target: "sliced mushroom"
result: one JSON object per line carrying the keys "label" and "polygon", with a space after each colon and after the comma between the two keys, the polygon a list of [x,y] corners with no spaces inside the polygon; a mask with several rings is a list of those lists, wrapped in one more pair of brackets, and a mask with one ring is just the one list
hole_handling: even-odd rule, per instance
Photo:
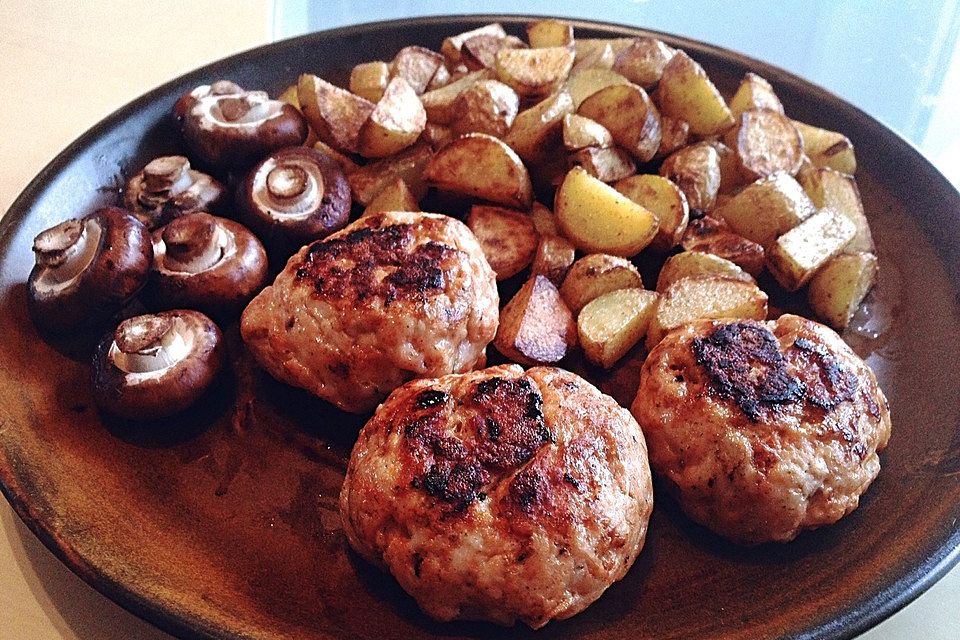
{"label": "sliced mushroom", "polygon": [[154,260],[148,284],[142,297],[153,307],[162,309],[181,308],[196,309],[214,317],[221,318],[237,315],[251,298],[266,284],[268,263],[264,247],[252,232],[237,222],[213,216],[203,212],[194,212],[174,219],[164,227],[153,232],[153,248]]}
{"label": "sliced mushroom", "polygon": [[211,94],[198,98],[189,110],[183,120],[184,139],[195,160],[217,168],[232,168],[246,166],[255,162],[272,151],[283,147],[303,144],[308,134],[308,126],[300,112],[290,104],[269,98],[265,91],[247,91],[247,92],[222,95]]}
{"label": "sliced mushroom", "polygon": [[201,85],[180,97],[175,104],[173,110],[174,116],[178,121],[182,121],[197,102],[202,98],[213,95],[213,96],[243,94],[245,90],[237,84],[231,81],[225,80],[220,80],[208,85]]}
{"label": "sliced mushroom", "polygon": [[100,408],[116,416],[138,420],[166,417],[183,411],[198,401],[214,382],[224,363],[221,331],[212,320],[200,312],[191,310],[175,310],[133,317],[124,321],[101,341],[94,358],[94,398]]}
{"label": "sliced mushroom", "polygon": [[186,156],[163,156],[153,160],[144,167],[142,171],[129,180],[124,195],[124,204],[137,218],[151,229],[161,226],[178,216],[191,211],[215,211],[221,208],[227,199],[227,191],[223,184],[208,175],[192,169]]}
{"label": "sliced mushroom", "polygon": [[139,292],[146,282],[153,256],[149,231],[140,221],[122,208],[110,207],[100,209],[81,219],[68,220],[42,232],[35,238],[33,248],[37,261],[28,279],[28,305],[32,318],[39,329],[53,338],[66,337],[75,333],[86,333],[101,326]]}
{"label": "sliced mushroom", "polygon": [[275,152],[253,168],[237,192],[237,200],[241,220],[264,240],[271,253],[289,253],[314,240],[323,238],[346,225],[349,217],[351,202],[351,188],[338,162],[318,150],[302,147],[291,147]]}

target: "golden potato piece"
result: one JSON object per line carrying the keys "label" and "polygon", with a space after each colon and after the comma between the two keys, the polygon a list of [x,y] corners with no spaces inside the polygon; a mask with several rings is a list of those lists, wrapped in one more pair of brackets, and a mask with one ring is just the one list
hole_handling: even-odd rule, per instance
{"label": "golden potato piece", "polygon": [[575,315],[591,301],[603,294],[620,289],[635,288],[643,288],[642,278],[636,267],[630,262],[618,256],[599,254],[589,254],[576,261],[569,270],[560,289],[561,295],[568,306]]}
{"label": "golden potato piece", "polygon": [[516,211],[499,207],[480,205],[472,205],[466,221],[467,225],[473,232],[498,280],[505,280],[515,275],[532,263],[537,247],[538,237],[532,221],[529,215]]}
{"label": "golden potato piece", "polygon": [[690,131],[695,134],[704,136],[721,134],[735,124],[730,110],[721,95],[700,65],[689,57],[685,52],[679,49],[664,68],[657,90],[658,105],[665,115],[684,120],[689,123]]}
{"label": "golden potato piece", "polygon": [[464,42],[469,39],[481,35],[485,35],[494,36],[498,38],[503,38],[507,35],[502,26],[498,23],[492,23],[476,29],[472,30],[444,39],[441,48],[441,52],[447,60],[447,65],[451,70],[461,63],[461,50]]}
{"label": "golden potato piece", "polygon": [[375,213],[393,211],[420,211],[418,200],[412,193],[404,180],[398,177],[392,182],[386,185],[373,199],[363,212],[362,217]]}
{"label": "golden potato piece", "polygon": [[740,187],[745,184],[739,161],[734,151],[720,140],[710,140],[703,142],[714,148],[717,153],[718,157],[720,172],[720,183],[718,192],[718,196],[732,194],[738,191]]}
{"label": "golden potato piece", "polygon": [[822,167],[827,167],[846,174],[853,175],[856,171],[856,160],[854,147],[851,141],[843,134],[796,121],[792,121],[802,138],[805,152],[815,166]]}
{"label": "golden potato piece", "polygon": [[426,191],[423,173],[433,154],[429,146],[418,144],[396,155],[362,166],[351,172],[347,176],[354,200],[367,207],[385,187],[399,178],[403,179],[411,191],[418,200],[422,198]]}
{"label": "golden potato piece", "polygon": [[698,251],[717,255],[733,262],[756,278],[762,272],[765,265],[765,252],[762,246],[731,231],[728,225],[720,219],[707,216],[690,222],[681,241],[681,247],[687,251]]}
{"label": "golden potato piece", "polygon": [[571,151],[575,151],[589,147],[607,148],[613,145],[613,139],[609,131],[597,122],[580,115],[571,113],[564,116],[563,121],[562,137],[565,148]]}
{"label": "golden potato piece", "polygon": [[810,280],[808,291],[808,301],[816,316],[837,330],[842,330],[848,325],[853,315],[876,281],[878,270],[877,258],[874,254],[862,252],[835,256],[820,268]]}
{"label": "golden potato piece", "polygon": [[524,49],[528,48],[525,42],[513,36],[498,37],[490,35],[481,34],[465,40],[461,49],[461,62],[470,70],[490,69],[494,70],[496,66],[496,54],[502,49]]}
{"label": "golden potato piece", "polygon": [[701,276],[677,280],[661,295],[656,312],[647,331],[647,349],[651,350],[671,331],[691,322],[701,319],[717,319],[724,318],[766,320],[768,296],[753,283],[717,276]]}
{"label": "golden potato piece", "polygon": [[654,158],[664,158],[688,144],[689,136],[689,125],[687,122],[661,114],[661,138],[660,145]]}
{"label": "golden potato piece", "polygon": [[503,139],[522,159],[528,162],[540,162],[552,146],[554,137],[559,135],[564,116],[575,111],[572,97],[567,92],[560,92],[549,97],[518,114],[511,129]]}
{"label": "golden potato piece", "polygon": [[439,88],[428,91],[419,97],[426,112],[428,121],[439,124],[450,124],[456,114],[454,106],[459,95],[478,82],[494,77],[493,72],[488,70],[483,70],[470,73]]}
{"label": "golden potato piece", "polygon": [[575,167],[568,172],[555,196],[555,212],[563,235],[580,249],[589,252],[607,253],[627,257],[637,254],[653,240],[659,227],[659,220],[654,213],[634,202],[610,186],[591,176],[583,168]]}
{"label": "golden potato piece", "polygon": [[546,277],[555,285],[559,287],[562,283],[575,258],[575,247],[564,238],[554,235],[541,236],[531,268],[531,275],[542,275]]}
{"label": "golden potato piece", "polygon": [[614,71],[621,74],[632,82],[642,87],[648,88],[656,84],[661,78],[664,68],[677,51],[658,39],[647,37],[639,37],[617,54],[612,67]]}
{"label": "golden potato piece", "polygon": [[675,282],[683,278],[705,276],[720,276],[747,282],[755,283],[754,278],[735,263],[716,255],[697,251],[684,251],[667,259],[663,265],[657,280],[656,291],[663,293]]}
{"label": "golden potato piece", "polygon": [[345,174],[349,174],[359,168],[359,165],[350,158],[321,141],[317,140],[310,145],[319,151],[329,156],[338,163]]}
{"label": "golden potato piece", "polygon": [[831,258],[840,253],[855,236],[856,226],[844,216],[829,209],[823,209],[808,218],[798,226],[780,236],[767,253],[767,266],[778,282],[789,291],[795,291],[804,285],[813,276],[815,272]]}
{"label": "golden potato piece", "polygon": [[351,72],[349,83],[349,90],[356,95],[375,103],[379,101],[382,97],[390,78],[390,67],[388,63],[381,61],[373,61],[356,65]]}
{"label": "golden potato piece", "polygon": [[635,38],[575,38],[574,45],[576,63],[583,69],[593,67],[609,69],[619,52],[633,44]]}
{"label": "golden potato piece", "polygon": [[444,56],[421,46],[408,46],[401,49],[394,58],[391,66],[392,70],[391,77],[401,77],[406,81],[417,95],[423,94],[436,73],[444,64]]}
{"label": "golden potato piece", "polygon": [[871,231],[863,207],[855,177],[823,166],[804,173],[800,177],[800,181],[815,206],[819,209],[827,208],[842,214],[854,224],[857,230],[853,240],[845,248],[844,252],[861,252],[872,253],[876,251]]}
{"label": "golden potato piece", "polygon": [[609,369],[643,338],[655,313],[659,297],[658,293],[638,288],[631,288],[609,292],[593,300],[582,309],[577,317],[578,339],[587,359],[601,367]]}
{"label": "golden potato piece", "polygon": [[424,179],[441,191],[466,196],[478,198],[509,207],[529,210],[533,199],[532,187],[527,169],[514,151],[497,138],[482,133],[471,133],[460,137],[436,153],[424,170]]}
{"label": "golden potato piece", "polygon": [[715,215],[723,219],[734,232],[767,248],[774,243],[779,236],[793,228],[812,215],[816,210],[813,203],[796,180],[784,172],[779,172],[750,184],[714,211]]}
{"label": "golden potato piece", "polygon": [[747,72],[730,102],[729,106],[735,120],[739,120],[742,114],[746,111],[754,109],[764,109],[774,111],[780,114],[784,113],[783,106],[769,82],[760,76],[751,72]]}
{"label": "golden potato piece", "polygon": [[677,185],[685,195],[689,208],[705,211],[713,208],[721,183],[721,171],[719,154],[710,143],[704,142],[682,148],[669,156],[663,162],[659,171],[660,175],[669,179]]}
{"label": "golden potato piece", "polygon": [[549,208],[539,202],[534,202],[532,206],[530,215],[537,232],[541,237],[546,236],[560,236],[561,232],[555,216]]}
{"label": "golden potato piece", "polygon": [[659,251],[668,251],[679,243],[686,229],[689,219],[689,209],[686,197],[676,184],[661,176],[645,174],[628,177],[616,183],[615,188],[633,201],[654,213],[659,219],[658,232],[649,246]]}
{"label": "golden potato piece", "polygon": [[519,96],[508,86],[495,80],[480,80],[459,94],[453,106],[454,117],[451,123],[451,128],[455,136],[473,132],[484,133],[501,138],[510,130],[519,110]]}
{"label": "golden potato piece", "polygon": [[528,25],[526,29],[529,44],[533,48],[564,47],[572,46],[574,39],[573,27],[569,22],[555,19],[546,19],[534,22]]}
{"label": "golden potato piece", "polygon": [[432,150],[437,151],[451,143],[455,137],[451,128],[447,126],[434,123],[428,121],[421,136],[421,140],[430,146]]}
{"label": "golden potato piece", "polygon": [[339,150],[356,153],[358,149],[360,131],[376,107],[372,102],[333,85],[316,76],[303,74],[298,79],[298,100],[304,116],[321,141]]}
{"label": "golden potato piece", "polygon": [[782,171],[795,175],[799,171],[803,157],[803,144],[800,135],[790,119],[772,110],[754,109],[743,112],[736,127],[730,130],[723,141],[735,152],[744,180],[749,182]]}
{"label": "golden potato piece", "polygon": [[394,77],[388,84],[383,96],[359,131],[358,150],[361,155],[370,158],[380,158],[392,155],[412,145],[418,139],[426,124],[426,114],[420,99],[406,80],[401,77]]}
{"label": "golden potato piece", "polygon": [[659,147],[662,133],[660,126],[660,115],[653,103],[642,88],[633,84],[618,84],[609,86],[594,93],[582,102],[577,112],[603,125],[611,134],[615,142],[641,162],[646,162],[652,159]]}
{"label": "golden potato piece", "polygon": [[570,166],[580,166],[592,176],[606,183],[611,183],[633,175],[636,171],[636,166],[628,153],[617,147],[602,148],[598,147],[588,147],[569,155],[568,162]]}
{"label": "golden potato piece", "polygon": [[551,47],[539,49],[518,49],[502,48],[496,54],[496,71],[499,80],[512,87],[520,96],[533,98],[544,97],[556,91],[569,75],[575,54],[568,47]]}
{"label": "golden potato piece", "polygon": [[427,86],[425,91],[431,91],[445,86],[454,80],[453,76],[447,68],[445,64],[439,66]]}
{"label": "golden potato piece", "polygon": [[499,327],[493,345],[505,356],[515,362],[526,365],[551,364],[561,361],[576,344],[576,326],[573,316],[561,298],[557,289],[548,278],[541,275],[533,275],[501,311]]}

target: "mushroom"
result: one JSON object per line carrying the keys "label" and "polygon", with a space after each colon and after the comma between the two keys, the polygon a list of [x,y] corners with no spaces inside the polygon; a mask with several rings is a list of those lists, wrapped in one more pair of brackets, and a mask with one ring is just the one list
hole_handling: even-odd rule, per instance
{"label": "mushroom", "polygon": [[283,147],[302,144],[307,137],[308,127],[304,118],[296,108],[279,100],[271,100],[264,91],[247,91],[242,93],[221,95],[211,94],[198,98],[183,119],[183,135],[188,148],[200,162],[219,168],[230,168],[249,165],[272,151]]}
{"label": "mushroom", "polygon": [[197,87],[180,97],[174,105],[173,110],[173,114],[178,121],[182,121],[199,99],[212,95],[216,96],[223,95],[243,94],[245,90],[237,84],[231,81],[225,80],[218,80],[209,85],[201,85]]}
{"label": "mushroom", "polygon": [[101,341],[94,358],[93,381],[95,402],[106,412],[125,418],[142,420],[170,416],[189,408],[209,389],[223,366],[222,334],[216,324],[201,312],[190,310],[174,310],[132,317],[124,321]]}
{"label": "mushroom", "polygon": [[305,147],[290,147],[273,153],[253,168],[237,191],[237,203],[241,221],[258,234],[271,251],[280,254],[289,253],[312,241],[323,238],[347,225],[351,204],[351,190],[345,174],[337,162],[318,150]]}
{"label": "mushroom", "polygon": [[223,184],[208,175],[192,169],[188,159],[183,156],[162,156],[154,159],[145,166],[142,171],[129,180],[124,195],[124,204],[142,222],[153,229],[184,213],[200,210],[209,211],[220,209],[227,199],[227,191]]}
{"label": "mushroom", "polygon": [[237,222],[213,216],[204,212],[194,212],[176,218],[164,227],[153,232],[153,265],[147,287],[142,296],[151,307],[164,309],[179,308],[196,309],[214,317],[223,318],[237,314],[266,283],[268,263],[263,245],[251,231]]}
{"label": "mushroom", "polygon": [[35,325],[51,337],[67,337],[76,333],[82,334],[99,327],[136,295],[146,282],[153,256],[149,230],[126,210],[107,206],[79,219],[68,220],[42,232],[35,238],[33,248],[37,261],[28,278],[28,306]]}

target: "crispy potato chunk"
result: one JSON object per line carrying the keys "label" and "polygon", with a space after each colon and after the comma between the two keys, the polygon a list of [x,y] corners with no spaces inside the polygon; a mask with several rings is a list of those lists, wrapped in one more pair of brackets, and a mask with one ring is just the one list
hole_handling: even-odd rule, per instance
{"label": "crispy potato chunk", "polygon": [[704,136],[721,134],[735,124],[730,110],[721,95],[700,65],[689,57],[685,52],[678,50],[664,68],[657,90],[658,103],[664,114],[687,121],[692,133]]}
{"label": "crispy potato chunk", "polygon": [[531,275],[542,275],[548,278],[555,285],[559,287],[562,283],[575,258],[575,247],[564,238],[554,235],[541,236],[531,268]]}
{"label": "crispy potato chunk", "polygon": [[855,151],[852,143],[844,134],[820,128],[797,121],[792,121],[802,138],[804,151],[816,167],[827,167],[846,174],[853,175],[856,171],[856,162]]}
{"label": "crispy potato chunk", "polygon": [[745,184],[741,170],[739,161],[734,151],[720,140],[703,141],[714,148],[718,156],[720,171],[720,183],[718,192],[718,196],[732,194],[736,192]]}
{"label": "crispy potato chunk", "polygon": [[677,280],[662,294],[647,332],[647,349],[652,350],[667,333],[688,323],[701,319],[714,319],[725,318],[766,320],[768,296],[753,283],[716,276],[702,276]]}
{"label": "crispy potato chunk", "polygon": [[558,290],[549,279],[541,275],[533,275],[501,311],[499,327],[493,345],[507,358],[524,365],[551,364],[562,360],[576,345],[576,326],[573,316],[561,297]]}
{"label": "crispy potato chunk", "polygon": [[656,309],[659,294],[639,288],[631,288],[609,292],[593,300],[582,309],[577,318],[578,337],[585,355],[590,361],[603,367],[609,369],[643,338]]}
{"label": "crispy potato chunk", "polygon": [[429,145],[433,151],[437,151],[451,143],[455,137],[451,128],[447,126],[434,123],[428,121],[421,136],[421,140]]}
{"label": "crispy potato chunk", "polygon": [[[595,67],[602,68],[610,68],[616,56],[619,52],[633,44],[634,38],[575,38],[574,47],[577,64],[583,64],[583,68]],[[606,52],[609,52],[609,62],[607,63]]]}
{"label": "crispy potato chunk", "polygon": [[574,106],[577,110],[583,101],[595,93],[610,86],[629,84],[629,80],[623,76],[609,69],[599,68],[589,68],[572,73],[561,89],[569,94],[573,101]]}
{"label": "crispy potato chunk", "polygon": [[481,80],[460,93],[453,106],[454,118],[450,125],[454,134],[459,135],[474,132],[485,133],[501,139],[510,129],[519,111],[519,96],[508,86],[495,80]]}
{"label": "crispy potato chunk", "polygon": [[793,228],[812,215],[816,208],[799,183],[787,173],[779,172],[761,179],[746,187],[721,206],[716,208],[715,215],[725,220],[732,230],[742,236],[757,243],[766,248],[773,244],[780,235]]}
{"label": "crispy potato chunk", "polygon": [[578,110],[578,114],[589,118],[599,123],[609,130],[615,142],[642,163],[651,160],[659,148],[661,139],[660,115],[653,103],[642,88],[633,84],[619,84],[609,86],[594,93],[583,101]]}
{"label": "crispy potato chunk", "polygon": [[643,288],[642,276],[634,265],[623,258],[606,254],[589,254],[576,261],[569,270],[560,289],[561,294],[568,307],[576,314],[591,301],[607,292],[629,288]]}
{"label": "crispy potato chunk", "polygon": [[436,73],[444,64],[444,56],[421,46],[408,46],[401,49],[394,58],[391,65],[392,71],[391,77],[401,77],[406,81],[417,95],[423,94]]}
{"label": "crispy potato chunk", "polygon": [[403,179],[411,191],[418,200],[425,195],[426,189],[423,173],[433,154],[428,146],[418,144],[394,156],[377,161],[358,168],[347,175],[354,200],[365,206],[369,205],[373,200],[385,187],[399,178]]}
{"label": "crispy potato chunk", "polygon": [[298,100],[304,116],[320,140],[336,149],[353,153],[358,151],[360,132],[376,105],[368,100],[333,85],[316,76],[303,74],[298,79]]}
{"label": "crispy potato chunk", "polygon": [[378,102],[382,97],[390,78],[390,65],[383,61],[373,61],[356,65],[351,72],[349,83],[349,91],[374,103]]}
{"label": "crispy potato chunk", "polygon": [[733,262],[756,278],[762,272],[765,265],[765,252],[762,246],[731,231],[728,225],[720,219],[707,216],[690,222],[681,241],[681,246],[688,251],[698,251],[714,254]]}
{"label": "crispy potato chunk", "polygon": [[664,158],[674,152],[687,145],[689,138],[689,124],[684,121],[661,114],[661,140],[660,145],[654,158]]}
{"label": "crispy potato chunk", "polygon": [[634,202],[610,186],[591,176],[580,167],[575,167],[568,172],[557,192],[555,199],[555,210],[560,227],[564,236],[584,251],[606,253],[628,257],[637,254],[653,240],[659,228],[659,220],[654,213]]}
{"label": "crispy potato chunk", "polygon": [[565,148],[571,151],[575,151],[589,147],[607,148],[613,145],[613,139],[609,131],[599,123],[583,116],[571,113],[564,116],[562,137]]}
{"label": "crispy potato chunk", "polygon": [[499,80],[512,87],[520,96],[532,98],[544,97],[556,91],[569,75],[575,54],[567,47],[552,47],[540,49],[513,49],[503,48],[496,53],[496,71]]}
{"label": "crispy potato chunk", "polygon": [[485,35],[494,36],[498,38],[503,38],[507,35],[502,26],[498,23],[494,23],[453,36],[445,38],[441,47],[441,52],[447,60],[447,65],[451,70],[461,63],[461,50],[464,42],[469,39],[479,35]]}
{"label": "crispy potato chunk", "polygon": [[317,140],[310,145],[319,151],[329,156],[338,163],[345,174],[349,174],[359,168],[359,165],[350,158],[321,141]]}
{"label": "crispy potato chunk", "polygon": [[854,238],[845,249],[846,252],[875,252],[875,247],[870,228],[864,211],[855,177],[826,167],[813,169],[800,175],[800,181],[815,206],[819,209],[828,208],[842,214],[854,224],[857,230]]}
{"label": "crispy potato chunk", "polygon": [[683,278],[705,276],[720,276],[747,282],[755,283],[754,278],[735,263],[716,255],[697,251],[685,251],[668,258],[662,267],[657,281],[656,290],[663,293],[675,282]]}
{"label": "crispy potato chunk", "polygon": [[480,205],[472,205],[466,221],[467,225],[473,232],[498,280],[505,280],[515,275],[532,263],[537,247],[538,237],[530,216],[520,212],[499,207]]}
{"label": "crispy potato chunk", "polygon": [[615,188],[632,200],[655,214],[659,220],[658,232],[649,246],[659,251],[668,251],[679,243],[686,229],[689,219],[689,209],[686,197],[676,184],[661,176],[645,174],[628,177],[616,183]]}
{"label": "crispy potato chunk", "polygon": [[459,195],[478,198],[509,207],[529,210],[533,199],[532,185],[527,169],[514,151],[497,138],[482,133],[471,133],[460,137],[436,153],[424,170],[424,180],[443,191]]}
{"label": "crispy potato chunk", "polygon": [[536,230],[540,236],[560,236],[561,232],[555,216],[549,208],[539,202],[534,202],[532,206],[530,215]]}
{"label": "crispy potato chunk", "polygon": [[842,330],[848,325],[853,315],[875,283],[878,272],[877,257],[871,253],[841,254],[831,259],[818,270],[810,281],[808,291],[808,301],[815,314],[822,320],[837,330]]}
{"label": "crispy potato chunk", "polygon": [[398,177],[392,182],[386,185],[373,199],[363,212],[362,217],[375,213],[393,211],[420,211],[418,200],[412,193],[404,180]]}
{"label": "crispy potato chunk", "polygon": [[470,70],[490,69],[494,70],[496,66],[496,55],[502,49],[527,49],[527,45],[517,38],[513,36],[498,37],[490,35],[478,35],[464,41],[461,51],[461,62]]}
{"label": "crispy potato chunk", "polygon": [[567,92],[560,92],[551,96],[518,114],[511,129],[503,139],[523,160],[530,162],[541,162],[551,146],[552,139],[559,134],[564,116],[575,111],[572,97]]}
{"label": "crispy potato chunk", "polygon": [[784,113],[783,106],[769,82],[760,76],[751,72],[747,72],[730,102],[729,106],[735,120],[739,120],[742,114],[746,111],[754,109],[764,109],[774,111],[780,114]]}
{"label": "crispy potato chunk", "polygon": [[632,175],[636,173],[636,166],[628,153],[617,147],[588,147],[569,155],[569,166],[580,166],[592,176],[606,183],[612,183]]}
{"label": "crispy potato chunk", "polygon": [[621,74],[632,82],[642,87],[648,88],[656,84],[661,78],[664,69],[676,50],[657,39],[648,37],[639,37],[617,54],[612,67],[614,71]]}
{"label": "crispy potato chunk", "polygon": [[458,97],[476,83],[493,77],[493,73],[487,70],[470,73],[441,87],[426,92],[420,98],[426,112],[428,121],[437,124],[450,124],[456,114],[454,106]]}
{"label": "crispy potato chunk", "polygon": [[388,84],[381,99],[360,130],[358,142],[358,150],[361,155],[370,158],[380,158],[390,156],[412,145],[418,139],[426,124],[426,114],[420,99],[406,80],[401,77],[394,77]]}
{"label": "crispy potato chunk", "polygon": [[574,41],[574,34],[573,27],[569,22],[553,19],[547,19],[534,22],[528,25],[526,29],[529,44],[532,48],[567,47],[572,45]]}
{"label": "crispy potato chunk", "polygon": [[856,234],[856,226],[843,215],[828,209],[823,209],[808,218],[798,226],[780,236],[767,253],[767,265],[778,282],[789,291],[795,291],[804,285],[813,276],[815,272],[831,258],[840,253]]}
{"label": "crispy potato chunk", "polygon": [[736,127],[730,130],[723,141],[735,152],[744,180],[749,182],[782,171],[795,176],[800,168],[803,157],[803,144],[799,133],[787,117],[774,111],[761,109],[754,109],[743,112]]}
{"label": "crispy potato chunk", "polygon": [[673,181],[685,194],[689,208],[705,211],[713,208],[721,182],[720,158],[716,150],[711,144],[704,142],[682,148],[669,156],[663,162],[659,171],[660,175]]}

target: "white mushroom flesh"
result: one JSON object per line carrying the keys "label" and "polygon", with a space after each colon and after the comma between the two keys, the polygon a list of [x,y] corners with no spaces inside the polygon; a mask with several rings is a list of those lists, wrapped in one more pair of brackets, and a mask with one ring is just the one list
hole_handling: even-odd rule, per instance
{"label": "white mushroom flesh", "polygon": [[186,261],[181,261],[170,255],[161,234],[157,235],[154,241],[154,252],[155,262],[160,270],[168,273],[183,274],[196,274],[212,269],[225,260],[231,259],[236,253],[237,249],[235,235],[229,230],[218,224],[210,242],[202,253]]}
{"label": "white mushroom flesh", "polygon": [[[276,218],[295,220],[308,218],[321,204],[324,188],[323,176],[318,166],[309,160],[293,157],[284,158],[281,165],[272,157],[264,161],[254,176],[252,186],[252,199],[257,207],[268,212]],[[293,185],[299,181],[299,190]]]}
{"label": "white mushroom flesh", "polygon": [[[205,130],[213,130],[217,128],[233,128],[254,131],[266,121],[281,116],[284,103],[278,100],[271,100],[267,93],[262,91],[250,91],[242,94],[216,95],[210,95],[200,98],[192,108],[190,112],[191,116],[199,119],[200,127]],[[240,115],[229,117],[224,112],[222,102],[227,100],[234,101],[243,101],[245,104]]]}
{"label": "white mushroom flesh", "polygon": [[97,253],[102,230],[99,224],[92,219],[87,219],[84,223],[82,232],[76,242],[64,251],[64,261],[56,267],[49,266],[43,267],[33,284],[36,295],[43,297],[57,295],[73,286],[84,271],[89,267]]}
{"label": "white mushroom flesh", "polygon": [[[187,327],[185,322],[179,318],[173,318],[169,329],[157,340],[132,353],[125,353],[119,347],[115,338],[109,349],[108,356],[115,366],[126,373],[125,377],[128,384],[135,384],[161,377],[190,354],[194,347],[195,336]],[[139,331],[139,325],[133,324],[126,330],[134,332]]]}

